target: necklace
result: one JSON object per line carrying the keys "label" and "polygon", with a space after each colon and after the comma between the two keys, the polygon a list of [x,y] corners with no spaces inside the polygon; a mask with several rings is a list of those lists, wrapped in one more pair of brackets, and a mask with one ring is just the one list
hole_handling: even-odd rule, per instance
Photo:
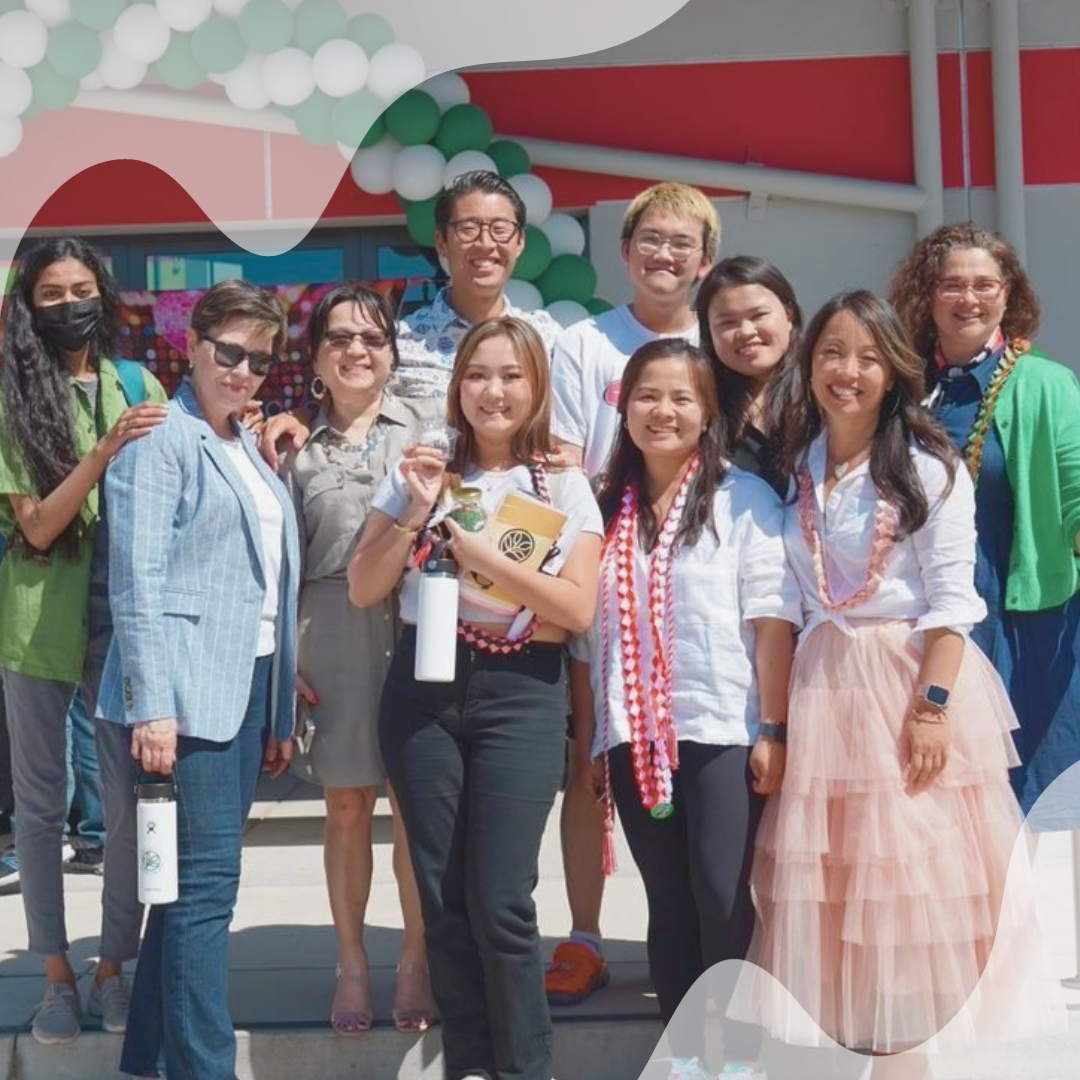
{"label": "necklace", "polygon": [[977,487],[986,438],[999,397],[1020,356],[1030,350],[1030,344],[1022,339],[1017,339],[1007,345],[994,371],[980,404],[979,410],[968,437],[964,450],[964,457],[973,482]]}
{"label": "necklace", "polygon": [[[696,453],[690,462],[646,561],[646,577],[651,670],[646,684],[640,636],[635,554],[638,534],[639,497],[635,484],[629,484],[623,492],[619,513],[609,529],[602,555],[602,633],[604,683],[610,685],[612,635],[609,630],[613,603],[616,610],[624,699],[631,732],[631,754],[637,787],[644,806],[656,820],[672,814],[672,772],[678,768],[678,748],[672,705],[672,659],[675,640],[673,588],[673,547],[687,502],[689,489],[701,463]],[[614,869],[613,852],[610,842],[614,818],[609,786],[605,784],[605,870]],[[603,746],[609,749],[610,713],[606,699],[603,708]]]}
{"label": "necklace", "polygon": [[814,487],[809,468],[803,463],[798,474],[798,513],[804,541],[811,554],[816,576],[820,601],[827,610],[836,611],[854,607],[869,599],[876,591],[883,575],[886,561],[895,543],[896,511],[891,504],[879,499],[876,506],[874,535],[865,581],[859,590],[845,600],[837,602],[832,598],[825,573],[821,542],[814,520]]}

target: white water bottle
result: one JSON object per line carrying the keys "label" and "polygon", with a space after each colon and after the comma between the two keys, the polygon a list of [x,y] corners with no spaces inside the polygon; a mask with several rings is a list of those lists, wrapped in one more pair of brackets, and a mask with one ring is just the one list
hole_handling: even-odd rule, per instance
{"label": "white water bottle", "polygon": [[418,599],[414,677],[417,681],[436,682],[454,682],[456,668],[458,603],[459,598],[458,565],[452,558],[434,557],[426,560],[421,570]]}
{"label": "white water bottle", "polygon": [[138,900],[144,904],[167,904],[176,901],[178,897],[177,811],[175,782],[171,776],[149,774],[141,777],[136,787],[137,807]]}

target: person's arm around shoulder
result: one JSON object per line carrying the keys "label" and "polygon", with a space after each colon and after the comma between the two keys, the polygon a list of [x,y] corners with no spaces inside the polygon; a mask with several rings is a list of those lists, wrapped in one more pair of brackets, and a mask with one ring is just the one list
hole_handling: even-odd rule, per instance
{"label": "person's arm around shoulder", "polygon": [[282,456],[290,450],[297,451],[303,448],[310,437],[312,425],[315,419],[315,413],[307,407],[301,406],[287,412],[279,413],[267,419],[259,434],[258,448],[261,455],[271,469],[277,473],[280,469]]}
{"label": "person's arm around shoulder", "polygon": [[[392,473],[385,482],[389,487],[384,510],[375,504],[369,512],[362,537],[349,563],[347,574],[350,601],[359,608],[371,607],[381,602],[392,592],[404,572],[417,534],[424,526],[440,494],[446,465],[436,451],[424,446],[406,447],[397,477]],[[374,503],[381,502],[379,492]]]}
{"label": "person's arm around shoulder", "polygon": [[584,383],[579,334],[571,327],[559,335],[553,346],[551,364],[552,406],[552,433],[556,448],[556,464],[562,467],[582,467],[587,426],[584,410]]}

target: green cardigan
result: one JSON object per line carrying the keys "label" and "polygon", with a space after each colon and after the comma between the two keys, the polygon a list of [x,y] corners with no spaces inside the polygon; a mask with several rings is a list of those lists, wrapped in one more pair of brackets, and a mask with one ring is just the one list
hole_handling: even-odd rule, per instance
{"label": "green cardigan", "polygon": [[992,418],[1005,455],[1007,476],[1014,496],[1014,532],[1003,607],[1017,611],[1037,611],[1059,606],[1075,595],[1080,579],[1075,544],[1080,525],[1080,382],[1071,370],[1034,351],[1023,355],[1003,388]]}

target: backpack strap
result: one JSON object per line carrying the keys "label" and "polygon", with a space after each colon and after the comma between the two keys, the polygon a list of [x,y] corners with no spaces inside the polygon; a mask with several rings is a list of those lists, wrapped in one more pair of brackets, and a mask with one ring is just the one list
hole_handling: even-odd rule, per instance
{"label": "backpack strap", "polygon": [[143,365],[136,361],[119,359],[112,361],[122,386],[123,393],[129,407],[144,403],[147,399],[147,392]]}

